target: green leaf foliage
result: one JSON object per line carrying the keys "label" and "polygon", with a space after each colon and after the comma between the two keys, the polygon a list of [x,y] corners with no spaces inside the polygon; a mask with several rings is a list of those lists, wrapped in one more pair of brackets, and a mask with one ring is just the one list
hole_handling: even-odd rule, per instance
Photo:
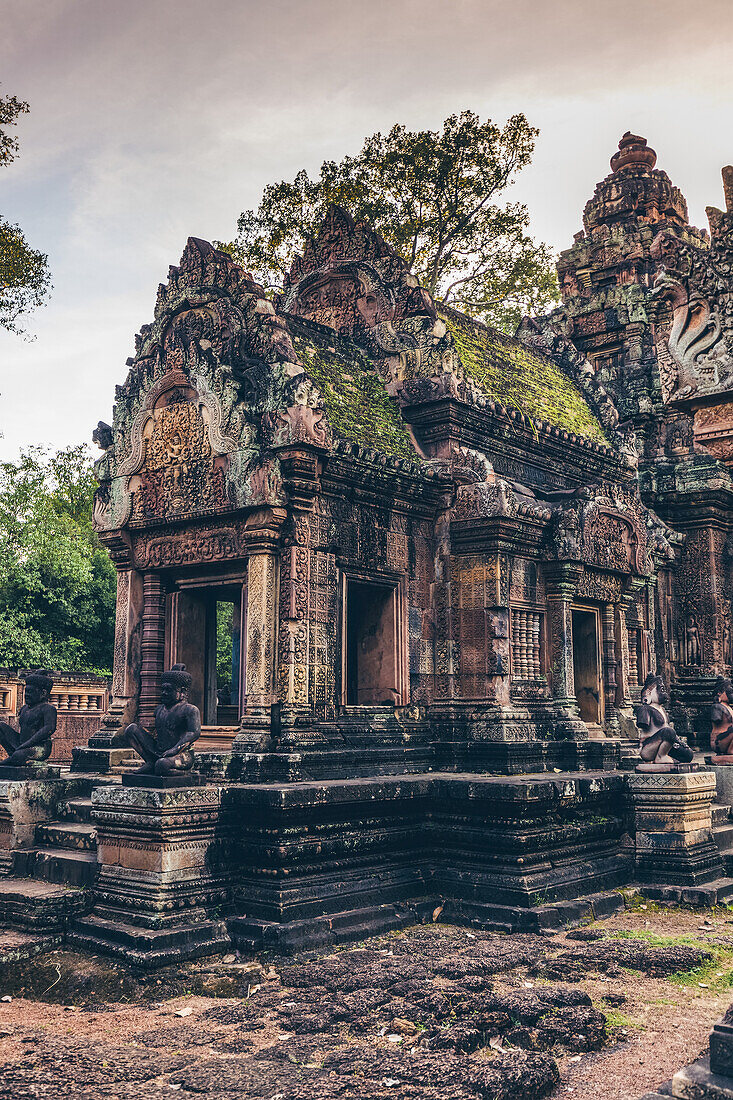
{"label": "green leaf foliage", "polygon": [[529,164],[538,132],[521,113],[513,116],[501,127],[467,110],[446,119],[440,131],[409,131],[402,124],[367,138],[360,152],[339,162],[325,161],[316,180],[302,169],[291,183],[284,181],[266,187],[258,210],[247,210],[239,217],[237,238],[230,244],[219,244],[270,289],[281,288],[286,271],[333,201],[343,206],[357,219],[364,219],[381,233],[411,267],[424,287],[435,297],[504,330],[513,332],[524,313],[542,313],[560,298],[551,254],[546,245],[535,243],[528,234],[529,216],[525,205],[508,203],[503,198],[516,173]]}
{"label": "green leaf foliage", "polygon": [[0,463],[0,666],[15,668],[41,665],[65,671],[107,671],[111,668],[114,633],[116,573],[105,549],[101,546],[91,523],[92,497],[96,482],[87,448],[80,445],[49,456],[41,447],[25,450],[17,462]]}
{"label": "green leaf foliage", "polygon": [[[20,227],[10,222],[0,215],[0,327],[14,333],[24,334],[18,318],[42,304],[51,287],[47,256],[29,245]],[[0,96],[0,167],[10,164],[18,154],[18,138],[9,128],[16,124],[19,115],[28,111],[28,104],[11,96]]]}

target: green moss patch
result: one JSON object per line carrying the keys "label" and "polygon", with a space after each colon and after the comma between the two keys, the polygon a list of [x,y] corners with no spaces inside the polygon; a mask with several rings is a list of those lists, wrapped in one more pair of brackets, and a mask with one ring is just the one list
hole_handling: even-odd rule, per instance
{"label": "green moss patch", "polygon": [[295,349],[304,367],[321,394],[330,424],[335,434],[342,439],[386,454],[392,457],[405,459],[417,463],[419,459],[399,411],[397,401],[388,395],[381,379],[369,368],[367,359],[356,349],[348,348],[334,336],[333,344],[328,346],[291,321],[291,331]]}
{"label": "green moss patch", "polygon": [[607,440],[600,423],[587,404],[581,392],[559,366],[527,348],[518,341],[486,326],[448,307],[441,307],[440,314],[455,342],[464,370],[491,399],[510,408],[516,408],[533,419],[538,419],[595,442],[606,444]]}

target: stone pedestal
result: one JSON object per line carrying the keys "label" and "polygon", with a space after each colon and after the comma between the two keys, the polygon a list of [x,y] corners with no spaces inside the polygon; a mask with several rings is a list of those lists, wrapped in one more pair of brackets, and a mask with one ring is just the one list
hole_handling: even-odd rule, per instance
{"label": "stone pedestal", "polygon": [[683,1068],[673,1076],[671,1090],[671,1096],[680,1100],[733,1100],[733,1078],[713,1072],[710,1067],[710,1060],[704,1056],[691,1065]]}
{"label": "stone pedestal", "polygon": [[712,771],[658,773],[636,773],[629,777],[629,787],[634,807],[636,834],[636,875],[639,882],[647,884],[669,884],[679,887],[694,887],[712,882],[723,875],[722,863],[711,833],[711,805],[716,791],[715,776]]}
{"label": "stone pedestal", "polygon": [[114,699],[102,719],[100,727],[91,737],[87,745],[74,747],[72,751],[72,771],[94,772],[103,774],[122,763],[123,760],[133,755],[133,751],[127,746],[123,731],[126,724],[127,709],[125,701]]}
{"label": "stone pedestal", "polygon": [[34,846],[36,825],[56,818],[60,803],[75,795],[78,785],[73,781],[61,780],[60,769],[46,766],[41,776],[32,768],[17,769],[5,768],[1,771],[16,773],[10,778],[0,778],[0,874],[13,874],[15,852]]}
{"label": "stone pedestal", "polygon": [[94,790],[92,815],[97,830],[100,870],[95,890],[97,902],[92,913],[72,926],[71,941],[99,952],[120,956],[138,966],[149,968],[224,950],[231,944],[217,908],[228,900],[228,878],[223,867],[228,834],[221,818],[222,788],[211,786],[162,788],[109,786]]}
{"label": "stone pedestal", "polygon": [[730,1022],[731,1010],[729,1009],[724,1018],[715,1024],[710,1036],[710,1068],[713,1073],[723,1076],[733,1078],[733,1023]]}

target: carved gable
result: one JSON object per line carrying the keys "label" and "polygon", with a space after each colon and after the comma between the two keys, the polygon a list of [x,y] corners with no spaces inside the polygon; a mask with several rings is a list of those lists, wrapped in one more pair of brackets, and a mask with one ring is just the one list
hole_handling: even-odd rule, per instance
{"label": "carved gable", "polygon": [[[94,519],[97,529],[111,531],[129,524],[141,526],[181,517],[202,516],[283,500],[277,460],[270,452],[268,430],[279,411],[304,402],[318,411],[318,400],[299,363],[287,327],[259,287],[230,257],[207,243],[190,238],[179,266],[170,268],[168,283],[159,287],[154,322],[141,328],[126,383],[117,390],[113,427],[96,433],[105,453],[96,468],[100,484],[95,500]],[[321,437],[327,438],[327,426],[321,425]]]}
{"label": "carved gable", "polygon": [[308,240],[304,253],[294,261],[278,303],[278,309],[333,328],[338,334],[358,341],[375,353],[380,353],[379,326],[398,324],[407,317],[419,315],[435,319],[436,309],[430,295],[420,287],[404,261],[380,235],[363,223],[358,223],[341,207],[333,205],[329,210],[317,234]]}

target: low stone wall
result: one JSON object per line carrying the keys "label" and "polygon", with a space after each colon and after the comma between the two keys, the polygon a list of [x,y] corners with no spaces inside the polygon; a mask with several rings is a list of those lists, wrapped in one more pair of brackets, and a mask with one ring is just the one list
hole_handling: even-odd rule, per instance
{"label": "low stone wall", "polygon": [[[51,696],[51,703],[57,708],[58,721],[50,763],[71,763],[73,747],[86,744],[89,738],[97,729],[109,703],[109,680],[104,677],[95,676],[82,672],[56,672],[54,676],[54,686]],[[0,719],[13,725],[24,700],[24,683],[19,672],[0,669]],[[5,758],[5,753],[0,748],[0,758]]]}

